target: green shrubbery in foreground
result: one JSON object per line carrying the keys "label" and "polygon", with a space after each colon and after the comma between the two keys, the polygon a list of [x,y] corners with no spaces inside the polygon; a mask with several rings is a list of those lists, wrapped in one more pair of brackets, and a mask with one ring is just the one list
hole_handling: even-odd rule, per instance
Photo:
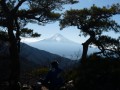
{"label": "green shrubbery in foreground", "polygon": [[102,58],[98,56],[90,56],[87,63],[83,65],[79,65],[72,70],[68,72],[67,72],[65,77],[69,80],[73,80],[73,86],[74,84],[73,90],[120,90],[120,60],[112,60],[111,58],[111,60],[107,58]]}

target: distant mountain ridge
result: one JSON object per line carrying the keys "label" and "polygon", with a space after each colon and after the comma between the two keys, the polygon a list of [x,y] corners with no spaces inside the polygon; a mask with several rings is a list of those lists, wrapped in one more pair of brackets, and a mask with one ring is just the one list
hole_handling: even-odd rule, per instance
{"label": "distant mountain ridge", "polygon": [[43,40],[41,40],[37,42],[29,43],[30,46],[37,48],[41,50],[44,50],[51,53],[61,55],[59,56],[63,56],[67,58],[76,60],[77,59],[75,55],[77,53],[79,53],[79,56],[81,56],[82,50],[82,45],[72,41],[64,37],[64,36],[60,34],[56,34],[51,37]]}

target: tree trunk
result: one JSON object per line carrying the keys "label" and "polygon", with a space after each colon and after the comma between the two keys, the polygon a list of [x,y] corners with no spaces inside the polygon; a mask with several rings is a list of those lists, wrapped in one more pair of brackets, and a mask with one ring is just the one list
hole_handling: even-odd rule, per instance
{"label": "tree trunk", "polygon": [[9,79],[10,83],[10,90],[20,90],[18,88],[18,84],[17,84],[19,80],[20,73],[20,69],[19,56],[17,44],[16,38],[13,31],[13,23],[14,22],[10,21],[8,23],[8,29],[9,41],[10,45],[9,49],[10,55],[11,64],[11,68],[10,81]]}
{"label": "tree trunk", "polygon": [[85,43],[83,43],[83,51],[81,61],[82,65],[83,64],[87,62],[87,58],[85,57],[87,57],[88,47],[89,44]]}
{"label": "tree trunk", "polygon": [[87,56],[88,48],[91,42],[92,43],[95,39],[95,32],[93,31],[87,31],[86,29],[87,33],[91,36],[90,37],[84,44],[83,42],[83,51],[81,61],[82,65],[83,64],[87,62]]}

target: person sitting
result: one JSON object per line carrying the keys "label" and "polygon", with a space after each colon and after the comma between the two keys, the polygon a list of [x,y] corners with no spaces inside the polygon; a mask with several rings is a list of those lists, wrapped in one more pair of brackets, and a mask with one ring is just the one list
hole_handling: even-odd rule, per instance
{"label": "person sitting", "polygon": [[50,89],[48,90],[59,90],[59,89],[63,84],[64,83],[63,80],[62,75],[61,75],[63,71],[63,70],[58,67],[58,62],[57,61],[53,61],[51,64],[52,69],[51,67],[51,69],[46,76],[45,80],[43,81],[43,85],[44,85]]}

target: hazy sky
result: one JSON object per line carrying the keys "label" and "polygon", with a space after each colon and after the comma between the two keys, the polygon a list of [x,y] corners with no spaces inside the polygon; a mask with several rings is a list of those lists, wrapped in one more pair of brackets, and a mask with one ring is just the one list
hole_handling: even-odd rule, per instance
{"label": "hazy sky", "polygon": [[[25,27],[27,27],[34,30],[34,31],[39,33],[42,34],[40,38],[33,39],[29,39],[29,41],[36,40],[38,40],[48,38],[52,36],[57,33],[59,33],[63,35],[65,37],[75,42],[76,42],[80,43],[85,42],[86,38],[85,38],[81,36],[80,38],[79,34],[80,32],[76,27],[72,27],[66,28],[62,30],[60,30],[59,23],[60,22],[56,22],[54,23],[48,24],[44,26],[42,26],[35,24],[29,24]],[[64,10],[73,9],[77,9],[88,8],[92,6],[94,4],[97,6],[101,7],[104,6],[111,5],[116,3],[120,3],[120,0],[79,0],[79,3],[78,4],[70,5],[66,5],[64,6],[65,8],[62,12],[66,11]],[[118,34],[117,35],[112,32],[110,32],[109,35],[114,37],[119,36],[120,36],[120,33]],[[120,25],[120,15],[115,17],[114,17]]]}

